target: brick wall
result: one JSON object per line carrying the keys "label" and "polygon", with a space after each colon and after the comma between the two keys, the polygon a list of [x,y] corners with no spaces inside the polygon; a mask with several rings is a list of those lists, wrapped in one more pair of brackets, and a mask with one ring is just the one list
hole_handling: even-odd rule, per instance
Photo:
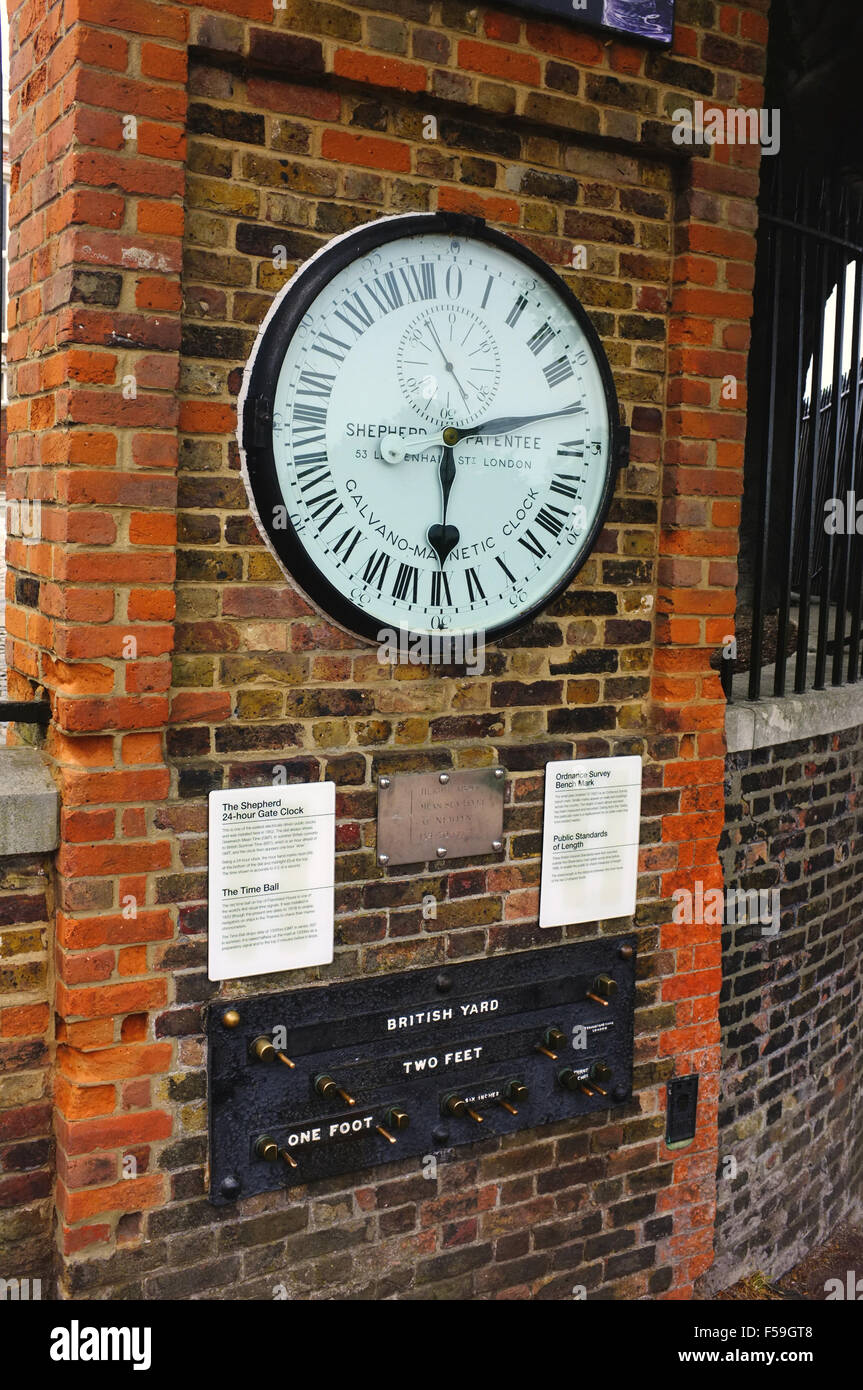
{"label": "brick wall", "polygon": [[0,1278],[41,1278],[44,1296],[48,1294],[53,1255],[52,1220],[53,1144],[49,1039],[52,1031],[50,1004],[52,919],[51,856],[19,856],[0,859]]}
{"label": "brick wall", "polygon": [[861,899],[863,892],[860,793],[863,776],[863,730],[857,727],[840,733],[729,756],[727,770],[727,824],[721,845],[728,884],[779,892],[780,933],[765,937],[760,924],[726,928],[723,945],[722,1088],[719,1117],[720,1163],[715,1264],[709,1286],[718,1289],[758,1269],[777,1278],[829,1235],[841,1217],[858,1214],[863,1206],[863,1069],[860,1040],[863,969],[861,965]]}
{"label": "brick wall", "polygon": [[[43,500],[43,542],[9,546],[10,694],[25,697],[44,684],[54,707],[49,746],[63,791],[57,955],[59,1224],[66,1290],[178,1296],[229,1289],[264,1297],[280,1281],[297,1293],[569,1297],[574,1283],[622,1297],[686,1296],[711,1261],[718,1087],[718,930],[682,931],[670,922],[669,893],[694,876],[718,882],[723,796],[723,702],[709,659],[733,612],[758,151],[720,146],[691,161],[670,141],[670,112],[697,98],[760,105],[767,1],[682,0],[672,55],[505,12],[420,0],[369,6],[242,0],[218,6],[77,0],[72,5],[13,4],[10,494]],[[244,359],[273,293],[296,265],[335,232],[390,211],[468,209],[517,236],[557,268],[585,303],[610,355],[634,448],[605,531],[575,585],[532,626],[491,650],[483,678],[388,668],[309,609],[281,576],[253,528],[238,470],[234,412]],[[408,1164],[368,1179],[251,1199],[218,1215],[203,1198],[206,1118],[200,1008],[206,997],[206,792],[214,787],[269,782],[278,763],[293,781],[329,777],[338,782],[337,958],[322,980],[534,946],[614,927],[537,931],[542,769],[549,758],[635,752],[644,755],[636,1100],[613,1116],[476,1146],[428,1183]],[[374,776],[384,770],[486,764],[496,759],[509,769],[505,856],[405,877],[374,864]],[[702,1073],[698,1135],[692,1149],[672,1155],[662,1145],[665,1078],[692,1069]],[[423,922],[418,901],[428,891],[440,899],[437,922]],[[423,115],[438,116],[438,139],[422,139]],[[587,269],[570,271],[574,245],[587,247]],[[273,244],[287,245],[291,266],[274,269]],[[720,394],[727,373],[742,382],[735,401]]]}

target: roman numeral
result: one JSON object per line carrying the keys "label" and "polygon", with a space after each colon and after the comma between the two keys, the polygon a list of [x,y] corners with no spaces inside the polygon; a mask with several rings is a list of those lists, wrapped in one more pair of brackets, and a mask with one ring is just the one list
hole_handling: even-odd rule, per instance
{"label": "roman numeral", "polygon": [[[341,321],[355,333],[357,337],[361,337],[368,327],[372,326],[374,320],[372,314],[359,297],[358,292],[354,292],[342,301],[341,308],[334,311],[334,317]],[[354,316],[349,318],[348,314]]]}
{"label": "roman numeral", "polygon": [[364,287],[367,293],[384,315],[402,306],[404,303],[394,271],[387,271],[383,275]]}
{"label": "roman numeral", "polygon": [[383,551],[375,551],[367,562],[363,574],[364,581],[369,584],[375,583],[379,593],[381,592],[390,561],[390,557]]}
{"label": "roman numeral", "polygon": [[[318,528],[319,533],[323,531],[340,513],[344,511],[344,506],[339,500],[334,507],[323,520],[319,523]],[[312,514],[317,518],[326,507],[321,507],[318,511]],[[327,498],[330,498],[331,494],[326,494]]]}
{"label": "roman numeral", "polygon": [[332,547],[333,553],[339,556],[342,563],[347,563],[354,549],[360,540],[362,535],[361,531],[354,527],[349,527],[334,543]]}
{"label": "roman numeral", "polygon": [[515,302],[507,316],[506,321],[509,326],[514,327],[517,323],[519,318],[526,307],[528,302],[524,295],[520,295]]}
{"label": "roman numeral", "polygon": [[555,505],[550,504],[540,508],[536,516],[536,522],[556,538],[559,536],[568,513]]}
{"label": "roman numeral", "polygon": [[[312,346],[313,350],[332,358],[342,364],[346,359],[346,355],[350,349],[350,344],[346,344],[329,333],[321,332],[318,340]],[[337,348],[343,351],[334,351],[330,348],[323,346],[323,341],[330,343]]]}
{"label": "roman numeral", "polygon": [[336,379],[334,374],[313,372],[308,370],[301,370],[297,393],[325,399],[329,399]]}
{"label": "roman numeral", "polygon": [[516,577],[499,556],[495,556],[496,561],[500,566],[511,583],[516,583]]}
{"label": "roman numeral", "polygon": [[543,368],[544,374],[550,389],[573,375],[573,370],[571,364],[566,356],[562,356]]}
{"label": "roman numeral", "polygon": [[529,528],[526,533],[526,537],[518,537],[519,543],[523,545],[528,551],[538,559],[540,559],[548,554],[541,541],[536,538]]}
{"label": "roman numeral", "polygon": [[[307,505],[312,516],[317,517],[327,510],[331,502],[338,497],[337,489],[333,487],[328,490],[307,500]],[[312,510],[316,505],[318,510]]]}
{"label": "roman numeral", "polygon": [[484,309],[487,305],[493,284],[494,279],[493,275],[489,275],[487,283],[481,303],[480,307]]}
{"label": "roman numeral", "polygon": [[448,606],[452,606],[452,601],[448,575],[440,570],[431,571],[431,606],[442,606],[442,590],[445,595],[444,603]]}
{"label": "roman numeral", "polygon": [[305,482],[301,486],[300,490],[304,493],[316,487],[326,479],[330,479],[332,476],[329,469],[317,467],[306,471],[313,475]]}
{"label": "roman numeral", "polygon": [[328,459],[325,451],[319,451],[295,455],[294,461],[297,477],[301,479],[311,476],[320,476],[322,470],[328,472],[327,465]]}
{"label": "roman numeral", "polygon": [[297,402],[294,408],[291,421],[292,431],[292,444],[294,448],[299,446],[322,442],[326,439],[323,429],[326,423],[327,412],[325,407],[307,404],[303,402]]}
{"label": "roman numeral", "polygon": [[326,407],[307,404],[299,401],[294,408],[292,418],[292,428],[317,428],[325,426],[327,413]]}
{"label": "roman numeral", "polygon": [[576,475],[566,474],[555,474],[550,486],[551,491],[560,495],[571,498],[576,498],[578,494],[576,489],[571,483],[581,481],[580,477]]}
{"label": "roman numeral", "polygon": [[407,267],[400,267],[399,272],[406,290],[412,303],[419,299],[436,299],[435,268],[431,263],[422,262],[419,266],[411,265]]}
{"label": "roman numeral", "polygon": [[418,597],[418,586],[419,572],[416,566],[411,565],[405,562],[400,562],[392,593],[394,599],[405,600],[410,589],[411,597],[409,602],[416,604]]}
{"label": "roman numeral", "polygon": [[485,594],[481,585],[475,568],[471,567],[467,567],[465,571],[465,578],[471,603],[478,597],[484,600]]}
{"label": "roman numeral", "polygon": [[583,458],[584,452],[584,439],[574,439],[569,441],[563,441],[556,451],[558,455],[564,457],[570,457]]}
{"label": "roman numeral", "polygon": [[527,345],[536,357],[553,339],[555,335],[553,331],[546,322],[527,340]]}

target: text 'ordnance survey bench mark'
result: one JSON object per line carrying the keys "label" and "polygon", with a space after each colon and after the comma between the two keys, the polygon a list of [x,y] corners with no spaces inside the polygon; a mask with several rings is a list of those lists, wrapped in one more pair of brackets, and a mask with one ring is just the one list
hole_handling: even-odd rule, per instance
{"label": "text 'ordnance survey bench mark'", "polygon": [[333,957],[335,788],[334,782],[214,791],[209,795],[209,925],[208,976],[213,980],[259,975],[332,962]]}
{"label": "text 'ordnance survey bench mark'", "polygon": [[546,767],[544,822],[540,910],[540,928],[632,915],[635,909],[638,858],[642,768],[640,756],[549,762]]}

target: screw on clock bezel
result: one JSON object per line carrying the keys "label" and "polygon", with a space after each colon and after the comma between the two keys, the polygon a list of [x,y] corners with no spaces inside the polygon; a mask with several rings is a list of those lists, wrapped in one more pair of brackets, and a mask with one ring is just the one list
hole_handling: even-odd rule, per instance
{"label": "screw on clock bezel", "polygon": [[[598,335],[579,300],[557,274],[530,249],[476,217],[457,213],[437,212],[390,217],[367,223],[333,240],[312,257],[278,293],[262,326],[246,368],[238,405],[238,436],[244,481],[258,529],[283,571],[315,607],[351,635],[376,644],[382,629],[396,632],[390,615],[379,617],[355,604],[322,574],[288,518],[285,529],[275,530],[272,521],[277,507],[289,508],[279,486],[273,444],[272,420],[275,395],[284,358],[300,323],[327,284],[348,265],[392,241],[439,234],[484,242],[521,261],[531,274],[545,281],[575,319],[599,371],[609,423],[609,442],[601,498],[586,539],[561,581],[506,621],[487,628],[444,630],[433,635],[444,637],[471,632],[481,634],[490,644],[526,625],[563,593],[589,557],[604,525],[612,501],[618,469],[626,460],[629,432],[621,425],[618,400],[609,363]],[[426,629],[400,629],[410,635]]]}

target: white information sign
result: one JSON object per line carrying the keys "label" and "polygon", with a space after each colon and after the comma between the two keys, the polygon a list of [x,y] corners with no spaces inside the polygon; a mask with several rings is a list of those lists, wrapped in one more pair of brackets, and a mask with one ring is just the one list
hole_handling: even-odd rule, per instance
{"label": "white information sign", "polygon": [[335,819],[335,783],[325,782],[211,792],[209,798],[209,923],[208,976],[213,981],[272,973],[330,962],[333,957]]}
{"label": "white information sign", "polygon": [[635,909],[638,858],[642,765],[638,755],[606,758],[549,762],[546,767],[544,826],[539,927],[550,927],[631,915]]}

